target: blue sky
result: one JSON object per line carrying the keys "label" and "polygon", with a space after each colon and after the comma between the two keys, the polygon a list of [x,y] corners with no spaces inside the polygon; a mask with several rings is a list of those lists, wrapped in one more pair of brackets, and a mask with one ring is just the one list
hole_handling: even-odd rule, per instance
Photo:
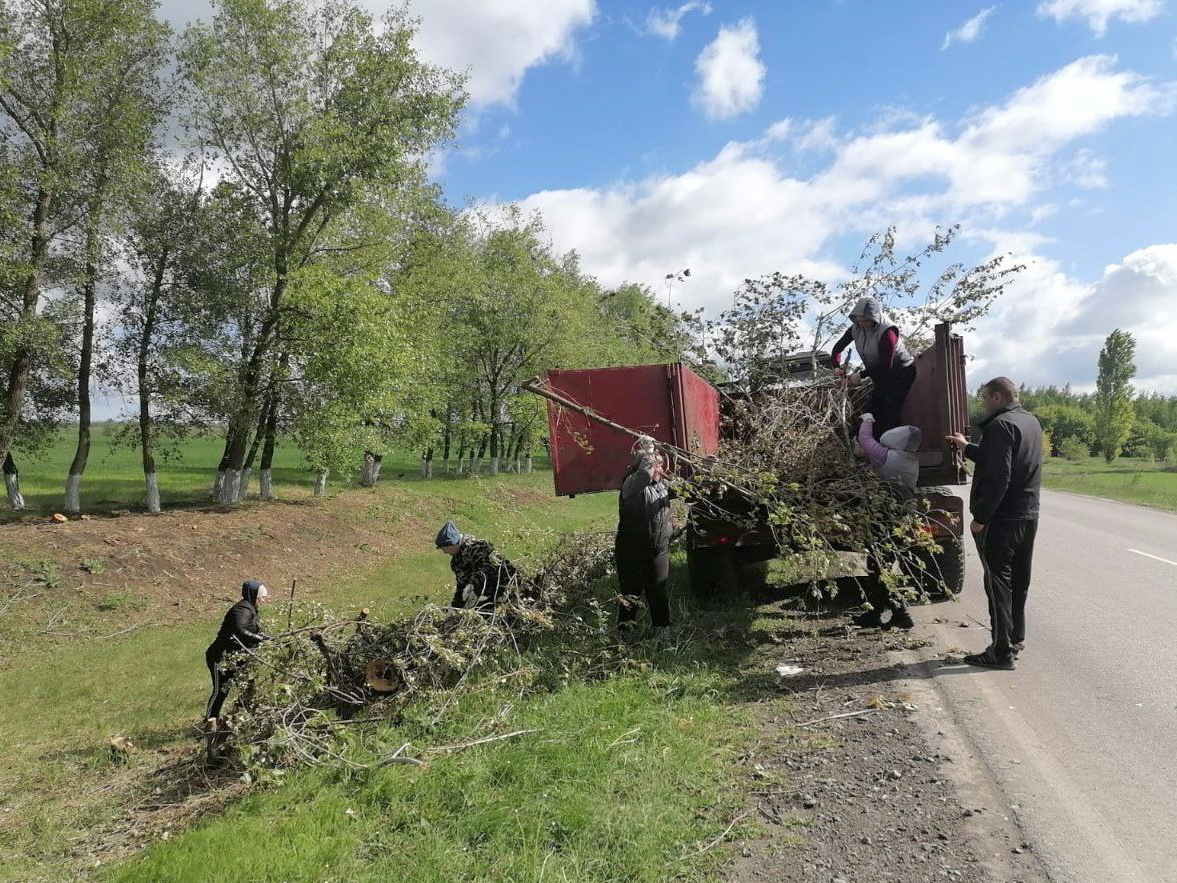
{"label": "blue sky", "polygon": [[[939,224],[964,224],[960,259],[976,260],[1007,251],[1030,265],[1020,282],[969,338],[974,378],[1001,373],[1032,383],[1092,384],[1099,345],[1112,327],[1128,327],[1139,339],[1140,386],[1177,394],[1177,123],[1177,0],[1022,0],[997,4],[916,0],[673,1],[661,4],[615,0],[411,0],[422,24],[418,47],[429,60],[469,72],[471,100],[457,145],[434,160],[434,174],[452,203],[513,201],[542,212],[557,248],[578,250],[585,268],[606,283],[641,282],[660,290],[665,273],[690,266],[693,277],[673,294],[680,304],[719,312],[741,279],[777,270],[805,271],[837,280],[869,234],[892,223],[913,243]],[[164,0],[163,12],[176,23],[206,12],[200,0]]]}

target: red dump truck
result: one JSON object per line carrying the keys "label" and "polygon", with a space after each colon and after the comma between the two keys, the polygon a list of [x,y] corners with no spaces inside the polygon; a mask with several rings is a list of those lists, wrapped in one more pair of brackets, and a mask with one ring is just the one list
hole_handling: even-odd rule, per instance
{"label": "red dump truck", "polygon": [[[530,387],[548,399],[549,431],[556,494],[570,496],[618,489],[632,457],[634,438],[623,430],[641,432],[680,449],[706,456],[720,450],[723,401],[720,391],[680,363],[547,372],[545,385]],[[902,421],[922,429],[920,498],[928,500],[927,528],[943,551],[924,557],[929,586],[944,585],[955,594],[963,588],[964,570],[962,501],[948,486],[967,482],[963,461],[943,439],[950,433],[969,431],[963,340],[946,324],[937,325],[933,344],[917,357],[917,378],[906,400]],[[710,518],[692,510],[687,533],[687,555],[692,587],[701,593],[734,591],[744,568],[773,558],[780,552],[767,525],[755,526]]]}

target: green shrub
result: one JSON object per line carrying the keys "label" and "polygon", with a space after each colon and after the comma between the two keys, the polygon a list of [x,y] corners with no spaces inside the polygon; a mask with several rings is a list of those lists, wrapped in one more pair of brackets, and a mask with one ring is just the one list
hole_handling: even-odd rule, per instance
{"label": "green shrub", "polygon": [[1059,445],[1059,450],[1063,457],[1070,461],[1076,462],[1088,459],[1090,455],[1090,451],[1086,444],[1076,437],[1067,437],[1062,440]]}

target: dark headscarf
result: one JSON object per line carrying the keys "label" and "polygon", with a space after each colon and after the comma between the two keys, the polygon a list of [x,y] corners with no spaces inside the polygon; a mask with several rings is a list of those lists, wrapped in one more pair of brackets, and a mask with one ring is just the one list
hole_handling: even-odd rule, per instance
{"label": "dark headscarf", "polygon": [[242,597],[256,607],[259,590],[265,585],[262,581],[254,579],[243,581],[242,588]]}

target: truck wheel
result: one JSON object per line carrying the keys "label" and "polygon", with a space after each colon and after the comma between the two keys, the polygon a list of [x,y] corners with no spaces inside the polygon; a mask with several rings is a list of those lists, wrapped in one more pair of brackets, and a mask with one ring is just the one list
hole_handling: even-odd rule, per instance
{"label": "truck wheel", "polygon": [[958,595],[962,592],[964,586],[965,558],[964,549],[959,537],[944,537],[937,540],[943,549],[936,553],[921,551],[917,555],[925,567],[919,576],[922,581],[920,588],[925,594],[940,594],[948,597]]}
{"label": "truck wheel", "polygon": [[689,582],[693,593],[702,600],[735,596],[738,592],[740,573],[735,557],[730,549],[702,550],[688,550],[687,557]]}
{"label": "truck wheel", "polygon": [[708,553],[695,549],[688,548],[687,553],[687,564],[689,585],[694,596],[700,599],[706,599],[711,593],[711,587],[709,571],[706,559]]}
{"label": "truck wheel", "polygon": [[754,595],[763,591],[767,585],[768,577],[768,561],[757,561],[750,564],[744,564],[739,569],[739,586],[741,591],[750,595]]}

